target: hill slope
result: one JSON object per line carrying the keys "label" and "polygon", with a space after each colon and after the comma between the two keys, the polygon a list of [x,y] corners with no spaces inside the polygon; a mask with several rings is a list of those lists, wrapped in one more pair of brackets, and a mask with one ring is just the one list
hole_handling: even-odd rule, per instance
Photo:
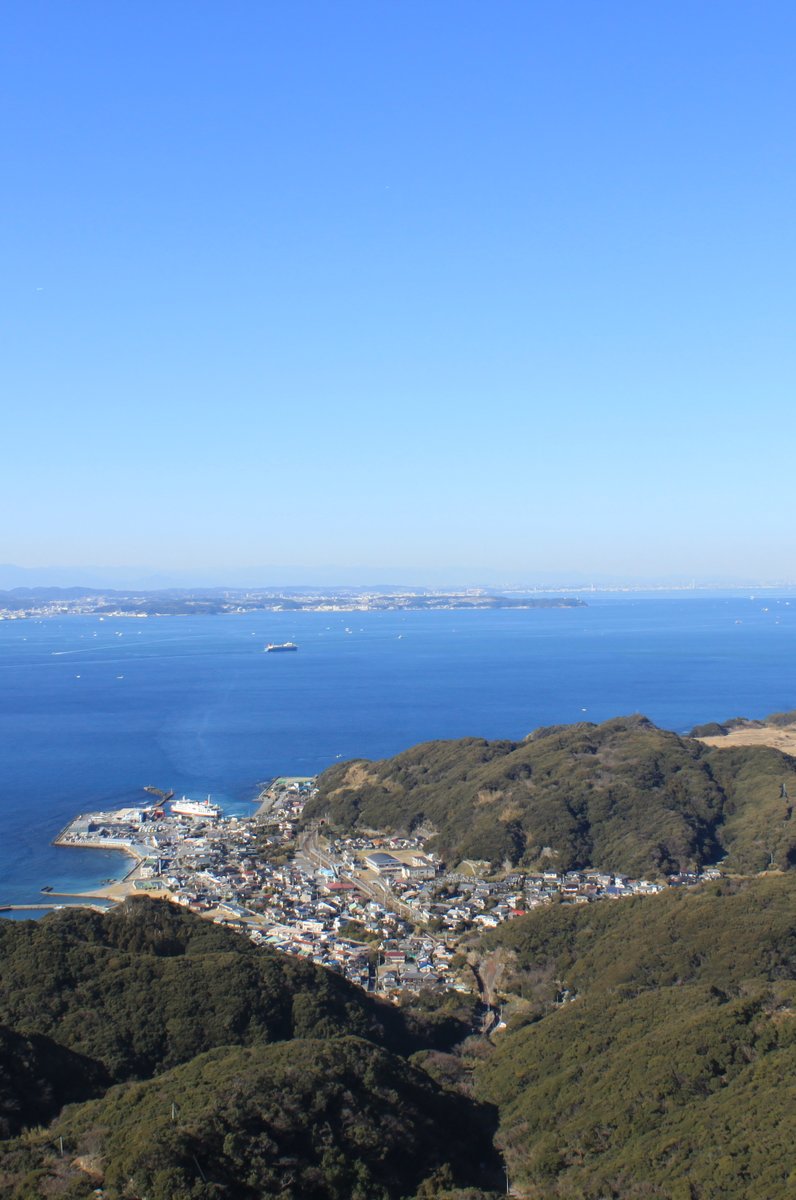
{"label": "hill slope", "polygon": [[[515,967],[505,981],[514,1014],[492,1057],[478,1069],[478,1094],[500,1105],[501,1137],[514,1180],[532,1187],[537,1200],[655,1197],[659,1200],[786,1200],[796,1183],[796,933],[793,920],[796,878],[785,876],[584,908],[563,906],[528,916],[487,936],[487,945],[512,952]],[[550,1002],[564,987],[570,1000],[562,1005]]]}
{"label": "hill slope", "polygon": [[300,1037],[357,1035],[404,1053],[436,1041],[451,1043],[467,1032],[468,1025],[448,1016],[429,1022],[370,996],[341,977],[305,961],[253,944],[239,935],[163,902],[137,899],[107,914],[62,911],[35,923],[0,922],[0,1021],[23,1033],[45,1035],[101,1064],[114,1081],[148,1077],[219,1045],[258,1045]]}
{"label": "hill slope", "polygon": [[728,854],[728,867],[745,871],[760,870],[772,863],[785,868],[796,862],[796,825],[782,787],[796,796],[796,760],[764,747],[719,751],[655,727],[643,717],[629,717],[597,725],[587,723],[539,730],[521,743],[475,739],[426,743],[382,762],[357,761],[333,766],[320,777],[318,794],[305,809],[306,819],[325,818],[342,827],[413,829],[428,824],[438,831],[437,844],[450,859],[472,858],[568,869],[590,865],[634,875],[669,873],[697,867]]}
{"label": "hill slope", "polygon": [[99,1065],[61,1046],[51,1039],[37,1035],[26,1037],[5,1026],[0,1026],[0,1138],[8,1137],[25,1127],[49,1122],[64,1105],[101,1095],[110,1082],[108,1075]]}
{"label": "hill slope", "polygon": [[495,1177],[491,1110],[465,1097],[452,1094],[404,1060],[412,1050],[457,1042],[471,1027],[457,1014],[412,1012],[375,999],[332,972],[266,948],[163,902],[139,899],[107,914],[63,910],[38,922],[0,923],[0,1035],[0,1138],[52,1118],[69,1103],[52,1129],[0,1142],[0,1194],[22,1200],[43,1195],[90,1196],[100,1181],[109,1200],[168,1200],[362,1197],[395,1200],[456,1180],[470,1186]]}
{"label": "hill slope", "polygon": [[[36,1187],[67,1187],[72,1200],[92,1196],[99,1177],[108,1200],[145,1196],[150,1200],[340,1200],[394,1200],[415,1195],[424,1182],[434,1195],[433,1183],[497,1183],[502,1174],[490,1140],[494,1121],[491,1111],[438,1087],[423,1073],[392,1054],[356,1037],[330,1040],[298,1040],[273,1046],[216,1049],[149,1082],[114,1087],[104,1099],[71,1108],[46,1135],[10,1145],[0,1156],[0,1188],[18,1187],[25,1174]],[[54,1152],[54,1140],[63,1137],[66,1163]],[[2,1194],[14,1197],[26,1193],[3,1189]]]}
{"label": "hill slope", "polygon": [[[98,1098],[66,1107],[50,1128],[0,1142],[0,1194],[18,1200],[50,1195],[86,1200],[100,1183],[108,1200],[404,1200],[457,1195],[473,1200],[495,1186],[494,1125],[514,1183],[536,1200],[786,1200],[796,1183],[796,872],[668,891],[653,897],[585,905],[553,904],[484,935],[474,949],[501,959],[507,1029],[488,1041],[470,1038],[452,1055],[432,1048],[451,1045],[408,1010],[387,1008],[321,969],[252,946],[243,938],[158,902],[140,901],[109,915],[67,912],[36,923],[0,925],[0,1001],[20,1026],[0,1033],[0,1108],[9,1129],[50,1118],[61,1104],[94,1093]],[[141,1078],[106,1089],[105,1070],[117,1079]],[[92,1058],[80,1057],[62,1039],[83,1045]],[[408,1063],[406,1052],[426,1047]]]}

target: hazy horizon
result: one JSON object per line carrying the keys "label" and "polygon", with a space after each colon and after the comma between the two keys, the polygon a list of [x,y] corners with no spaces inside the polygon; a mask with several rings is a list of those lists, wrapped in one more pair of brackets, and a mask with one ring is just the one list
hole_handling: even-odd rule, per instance
{"label": "hazy horizon", "polygon": [[341,589],[463,589],[575,591],[629,589],[637,591],[652,590],[741,590],[751,587],[777,589],[796,588],[796,580],[771,578],[737,577],[615,576],[597,572],[590,575],[574,568],[568,572],[532,572],[499,576],[472,568],[441,568],[436,572],[394,568],[369,569],[338,566],[303,568],[285,566],[243,567],[226,571],[199,568],[180,571],[141,566],[104,568],[92,566],[19,567],[13,564],[0,564],[0,590],[42,587],[80,587],[115,590],[220,589],[240,590]]}

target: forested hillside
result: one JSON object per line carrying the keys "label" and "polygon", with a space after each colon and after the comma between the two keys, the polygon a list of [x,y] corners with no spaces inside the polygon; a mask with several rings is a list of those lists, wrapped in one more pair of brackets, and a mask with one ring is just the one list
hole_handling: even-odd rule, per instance
{"label": "forested hillside", "polygon": [[40,1035],[25,1036],[0,1024],[0,1139],[9,1137],[24,1128],[49,1122],[65,1105],[101,1094],[111,1082],[108,1074],[101,1065],[69,1050],[51,1039]]}
{"label": "forested hillside", "polygon": [[475,1196],[502,1175],[492,1141],[495,1111],[445,1089],[407,1063],[407,1055],[422,1048],[450,1048],[470,1031],[472,1012],[466,997],[440,1009],[402,1009],[376,999],[329,971],[269,949],[254,947],[247,939],[165,903],[138,899],[106,915],[66,910],[38,922],[0,923],[0,1033],[0,1138],[51,1120],[66,1103],[96,1098],[66,1109],[52,1129],[0,1142],[0,1195],[22,1200],[47,1195],[88,1198],[101,1180],[107,1200],[250,1200],[259,1199],[390,1200],[447,1193],[454,1184],[470,1185]]}
{"label": "forested hillside", "polygon": [[108,915],[68,912],[34,923],[0,925],[0,997],[4,1027],[0,1043],[0,1195],[17,1200],[48,1196],[87,1200],[101,1184],[106,1200],[420,1200],[431,1197],[476,1200],[501,1191],[503,1154],[516,1194],[538,1200],[787,1200],[796,1182],[796,873],[720,882],[631,900],[545,907],[470,942],[469,953],[500,966],[494,976],[506,1027],[489,1039],[472,1035],[463,1011],[429,1017],[420,1009],[387,1007],[323,970],[253,946],[245,939],[164,904],[140,900]]}
{"label": "forested hillside", "polygon": [[482,859],[531,867],[547,866],[568,869],[590,865],[631,875],[658,875],[697,868],[726,856],[729,870],[756,871],[772,865],[788,869],[796,860],[796,823],[787,794],[796,795],[796,759],[766,747],[717,750],[658,728],[641,716],[539,730],[520,743],[469,738],[457,741],[424,743],[380,763],[361,760],[334,766],[321,775],[319,793],[304,811],[308,820],[323,818],[343,828],[409,829],[428,826],[437,831],[436,845],[449,860]]}
{"label": "forested hillside", "polygon": [[[347,1036],[319,1040],[295,1039],[269,1046],[216,1049],[148,1082],[116,1086],[102,1099],[68,1109],[46,1136],[13,1143],[0,1158],[0,1190],[4,1196],[39,1195],[35,1188],[60,1176],[68,1184],[70,1197],[91,1196],[99,1178],[108,1197],[145,1197],[149,1200],[222,1197],[238,1200],[293,1197],[297,1200],[376,1200],[445,1194],[456,1183],[498,1183],[499,1167],[491,1141],[495,1123],[494,1111],[443,1089],[398,1056],[361,1039]],[[53,1139],[63,1139],[72,1167],[60,1164],[53,1152]],[[15,1176],[16,1191],[3,1190],[4,1170],[6,1185]]]}
{"label": "forested hillside", "polygon": [[495,1037],[496,1049],[478,1068],[478,1094],[500,1107],[500,1138],[513,1178],[538,1200],[656,1197],[663,1200],[786,1200],[796,1188],[796,878],[785,875],[612,904],[560,906],[522,918],[486,936],[488,948],[510,953],[503,984],[509,1030]]}
{"label": "forested hillside", "polygon": [[255,947],[248,939],[169,904],[137,899],[107,914],[65,910],[37,923],[0,922],[0,1022],[27,1034],[42,1034],[102,1065],[114,1082],[145,1077],[180,1064],[213,1047],[224,1045],[258,1045],[300,1037],[357,1035],[404,1054],[431,1043],[448,1045],[460,1039],[470,1027],[466,1000],[459,1006],[463,1014],[406,1012],[371,996],[338,975],[300,959],[263,947]]}

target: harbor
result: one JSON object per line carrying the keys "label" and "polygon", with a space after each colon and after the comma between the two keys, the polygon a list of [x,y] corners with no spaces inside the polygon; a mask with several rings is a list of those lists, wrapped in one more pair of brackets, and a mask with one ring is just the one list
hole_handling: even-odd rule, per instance
{"label": "harbor", "polygon": [[148,786],[145,790],[155,803],[79,814],[53,840],[60,847],[120,852],[128,865],[122,877],[85,891],[64,893],[45,886],[46,903],[0,906],[0,913],[22,919],[76,904],[102,911],[140,893],[170,901],[217,923],[236,928],[252,940],[331,968],[363,987],[399,1001],[403,993],[431,987],[472,992],[477,976],[467,958],[471,937],[548,903],[583,904],[662,892],[669,887],[691,886],[718,876],[718,870],[669,878],[668,882],[633,879],[600,869],[532,872],[517,869],[486,874],[487,864],[471,861],[446,866],[426,836],[382,832],[337,834],[303,818],[305,804],[318,790],[312,776],[280,776],[260,785],[250,816],[225,816],[211,798],[197,801]]}

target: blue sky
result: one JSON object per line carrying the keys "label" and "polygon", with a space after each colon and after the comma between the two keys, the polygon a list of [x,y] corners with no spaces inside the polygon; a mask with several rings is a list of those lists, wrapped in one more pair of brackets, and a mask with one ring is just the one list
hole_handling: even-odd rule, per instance
{"label": "blue sky", "polygon": [[4,392],[0,560],[32,567],[133,564],[231,583],[278,563],[281,581],[362,577],[526,579],[581,576],[796,580],[796,524],[793,520],[794,396],[796,7],[785,3],[329,3],[26,2],[5,8],[0,84],[3,151],[0,381]]}

